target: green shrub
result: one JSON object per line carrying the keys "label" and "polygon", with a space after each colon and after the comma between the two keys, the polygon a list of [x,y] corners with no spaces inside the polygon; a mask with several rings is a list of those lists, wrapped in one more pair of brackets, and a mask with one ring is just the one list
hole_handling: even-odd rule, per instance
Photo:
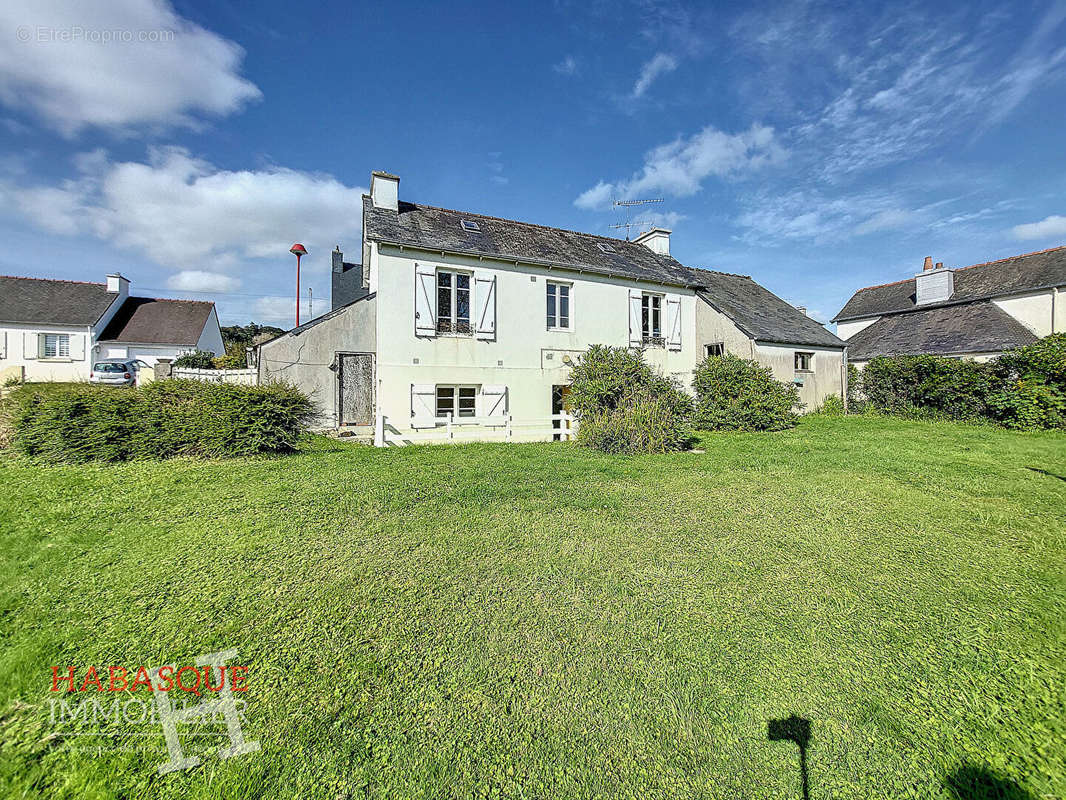
{"label": "green shrub", "polygon": [[612,409],[606,409],[582,415],[576,439],[579,444],[609,453],[664,453],[687,449],[692,438],[692,433],[685,418],[677,413],[669,398],[646,396],[635,398]]}
{"label": "green shrub", "polygon": [[728,354],[723,356],[709,356],[696,367],[693,383],[697,398],[696,402],[695,423],[699,428],[708,430],[769,431],[781,430],[794,426],[798,418],[797,409],[802,407],[796,385],[783,383],[775,380],[770,369],[753,362]]}
{"label": "green shrub", "polygon": [[928,355],[881,357],[872,359],[863,369],[862,388],[865,397],[876,409],[889,413],[928,418],[977,421],[990,415],[989,398],[998,388],[999,382],[993,370],[989,365],[967,360]]}
{"label": "green shrub", "polygon": [[572,368],[567,406],[579,419],[578,443],[610,452],[663,452],[685,448],[691,437],[689,422],[693,408],[692,400],[675,381],[663,375],[646,363],[642,351],[594,344]]}
{"label": "green shrub", "polygon": [[13,395],[13,445],[26,454],[49,462],[118,461],[179,456],[226,457],[292,450],[313,414],[310,400],[294,387],[284,384],[251,387],[186,380],[161,380],[139,388],[114,388],[81,384],[25,386]]}
{"label": "green shrub", "polygon": [[835,394],[830,394],[825,397],[821,406],[816,409],[814,413],[829,416],[842,416],[845,412],[843,401],[839,395]]}
{"label": "green shrub", "polygon": [[208,351],[196,350],[177,357],[171,365],[175,367],[199,369],[215,369],[215,355]]}
{"label": "green shrub", "polygon": [[1030,378],[1007,382],[1002,389],[990,395],[989,404],[995,419],[1007,427],[1021,430],[1060,429],[1066,428],[1066,393],[1038,379]]}
{"label": "green shrub", "polygon": [[247,369],[247,353],[244,345],[238,343],[232,342],[226,345],[224,355],[213,360],[213,364],[214,368],[222,370],[243,369]]}
{"label": "green shrub", "polygon": [[1030,345],[1006,352],[991,363],[992,369],[998,377],[1005,381],[1028,380],[1037,380],[1060,391],[1066,391],[1066,333],[1051,334]]}

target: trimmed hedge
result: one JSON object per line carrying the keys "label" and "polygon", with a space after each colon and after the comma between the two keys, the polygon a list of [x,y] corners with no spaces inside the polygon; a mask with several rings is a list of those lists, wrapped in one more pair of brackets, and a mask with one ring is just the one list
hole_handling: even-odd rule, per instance
{"label": "trimmed hedge", "polygon": [[252,387],[188,380],[159,380],[140,388],[117,388],[78,384],[29,384],[11,395],[13,445],[24,454],[50,462],[120,461],[181,456],[204,457],[231,457],[292,450],[313,415],[311,400],[294,387],[283,383]]}
{"label": "trimmed hedge", "polygon": [[663,375],[645,362],[642,351],[594,344],[572,368],[567,406],[579,419],[577,443],[607,452],[660,453],[685,449],[693,438],[689,423],[693,408],[692,398],[681,389],[677,382]]}
{"label": "trimmed hedge", "polygon": [[991,421],[1019,430],[1066,429],[1066,334],[1053,334],[1031,345],[1008,352],[987,363],[935,356],[880,357],[871,360],[862,371],[862,390],[867,403],[878,411],[915,418],[950,419],[971,422]]}
{"label": "trimmed hedge", "polygon": [[697,396],[695,422],[699,428],[710,430],[762,431],[783,430],[794,426],[798,418],[797,409],[802,407],[796,386],[775,380],[770,369],[755,362],[729,354],[722,356],[708,356],[695,369],[693,384]]}

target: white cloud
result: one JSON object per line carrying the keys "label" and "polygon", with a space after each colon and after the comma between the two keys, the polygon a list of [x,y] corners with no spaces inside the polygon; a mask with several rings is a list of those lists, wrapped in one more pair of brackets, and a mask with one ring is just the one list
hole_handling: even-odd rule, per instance
{"label": "white cloud", "polygon": [[854,232],[859,235],[863,235],[880,231],[903,227],[913,221],[914,215],[912,211],[896,208],[890,208],[877,213],[855,227]]}
{"label": "white cloud", "polygon": [[82,175],[52,187],[2,187],[4,199],[31,222],[48,231],[63,234],[85,233],[146,256],[157,264],[193,272],[232,272],[244,259],[271,258],[288,264],[291,242],[301,241],[313,252],[323,253],[337,243],[360,238],[362,187],[348,187],[331,176],[274,167],[253,171],[225,171],[178,148],[151,149],[148,163],[109,161],[99,152],[79,159]]}
{"label": "white cloud", "polygon": [[[266,323],[278,324],[287,329],[295,323],[295,304],[294,299],[278,297],[264,297],[257,300],[254,305],[256,319]],[[309,318],[306,300],[301,299],[301,323]]]}
{"label": "white cloud", "polygon": [[170,276],[167,281],[168,287],[175,290],[193,292],[232,291],[240,286],[240,281],[233,277],[221,273],[198,270],[184,270]]}
{"label": "white cloud", "polygon": [[724,177],[745,170],[757,168],[784,160],[785,152],[777,142],[772,128],[756,124],[747,131],[736,134],[727,134],[710,125],[691,137],[679,137],[672,142],[657,147],[646,154],[643,168],[629,180],[612,183],[601,181],[581,194],[574,202],[576,206],[590,209],[603,208],[611,197],[635,197],[647,193],[659,193],[679,197],[691,196],[700,190],[703,180],[711,176]]}
{"label": "white cloud", "polygon": [[644,64],[632,91],[632,98],[641,98],[656,79],[676,69],[678,65],[677,59],[667,53],[659,53]]}
{"label": "white cloud", "polygon": [[225,115],[262,96],[258,88],[238,73],[244,52],[240,46],[179,16],[166,0],[110,0],[90,4],[75,0],[56,0],[44,4],[35,0],[5,0],[0,10],[0,90],[0,102],[19,109],[28,109],[68,137],[87,126],[124,129],[136,126],[196,125],[197,114]]}
{"label": "white cloud", "polygon": [[553,70],[560,75],[570,76],[575,75],[578,71],[578,63],[574,56],[568,55],[561,61],[553,65]]}
{"label": "white cloud", "polygon": [[1066,237],[1066,216],[1052,215],[1038,222],[1017,225],[1012,230],[1015,237],[1022,240],[1040,239],[1058,237]]}

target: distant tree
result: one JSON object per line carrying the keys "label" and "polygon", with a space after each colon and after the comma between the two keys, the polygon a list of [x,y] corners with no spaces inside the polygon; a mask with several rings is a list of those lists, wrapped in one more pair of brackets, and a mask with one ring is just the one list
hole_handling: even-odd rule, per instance
{"label": "distant tree", "polygon": [[277,327],[251,322],[244,326],[226,326],[221,328],[224,343],[228,353],[232,344],[236,344],[245,347],[260,344],[284,333],[282,329]]}

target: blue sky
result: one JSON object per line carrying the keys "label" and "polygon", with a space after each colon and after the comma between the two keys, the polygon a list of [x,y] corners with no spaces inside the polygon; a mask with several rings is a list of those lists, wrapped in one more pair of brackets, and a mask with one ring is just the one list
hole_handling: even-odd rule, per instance
{"label": "blue sky", "polygon": [[290,322],[295,264],[287,249],[297,239],[308,247],[303,286],[314,288],[316,314],[327,307],[329,251],[336,244],[357,260],[361,195],[374,168],[398,173],[402,199],[610,235],[621,218],[610,199],[663,197],[666,201],[642,216],[673,228],[672,251],[685,264],[747,274],[825,321],[856,289],[913,275],[926,255],[955,267],[1066,243],[1066,2],[868,4],[797,2],[706,4],[587,2],[524,7],[514,4],[320,4],[103,0],[99,2],[6,0],[0,17],[0,273],[92,280],[118,268],[132,279],[135,293],[216,299],[223,323]]}

